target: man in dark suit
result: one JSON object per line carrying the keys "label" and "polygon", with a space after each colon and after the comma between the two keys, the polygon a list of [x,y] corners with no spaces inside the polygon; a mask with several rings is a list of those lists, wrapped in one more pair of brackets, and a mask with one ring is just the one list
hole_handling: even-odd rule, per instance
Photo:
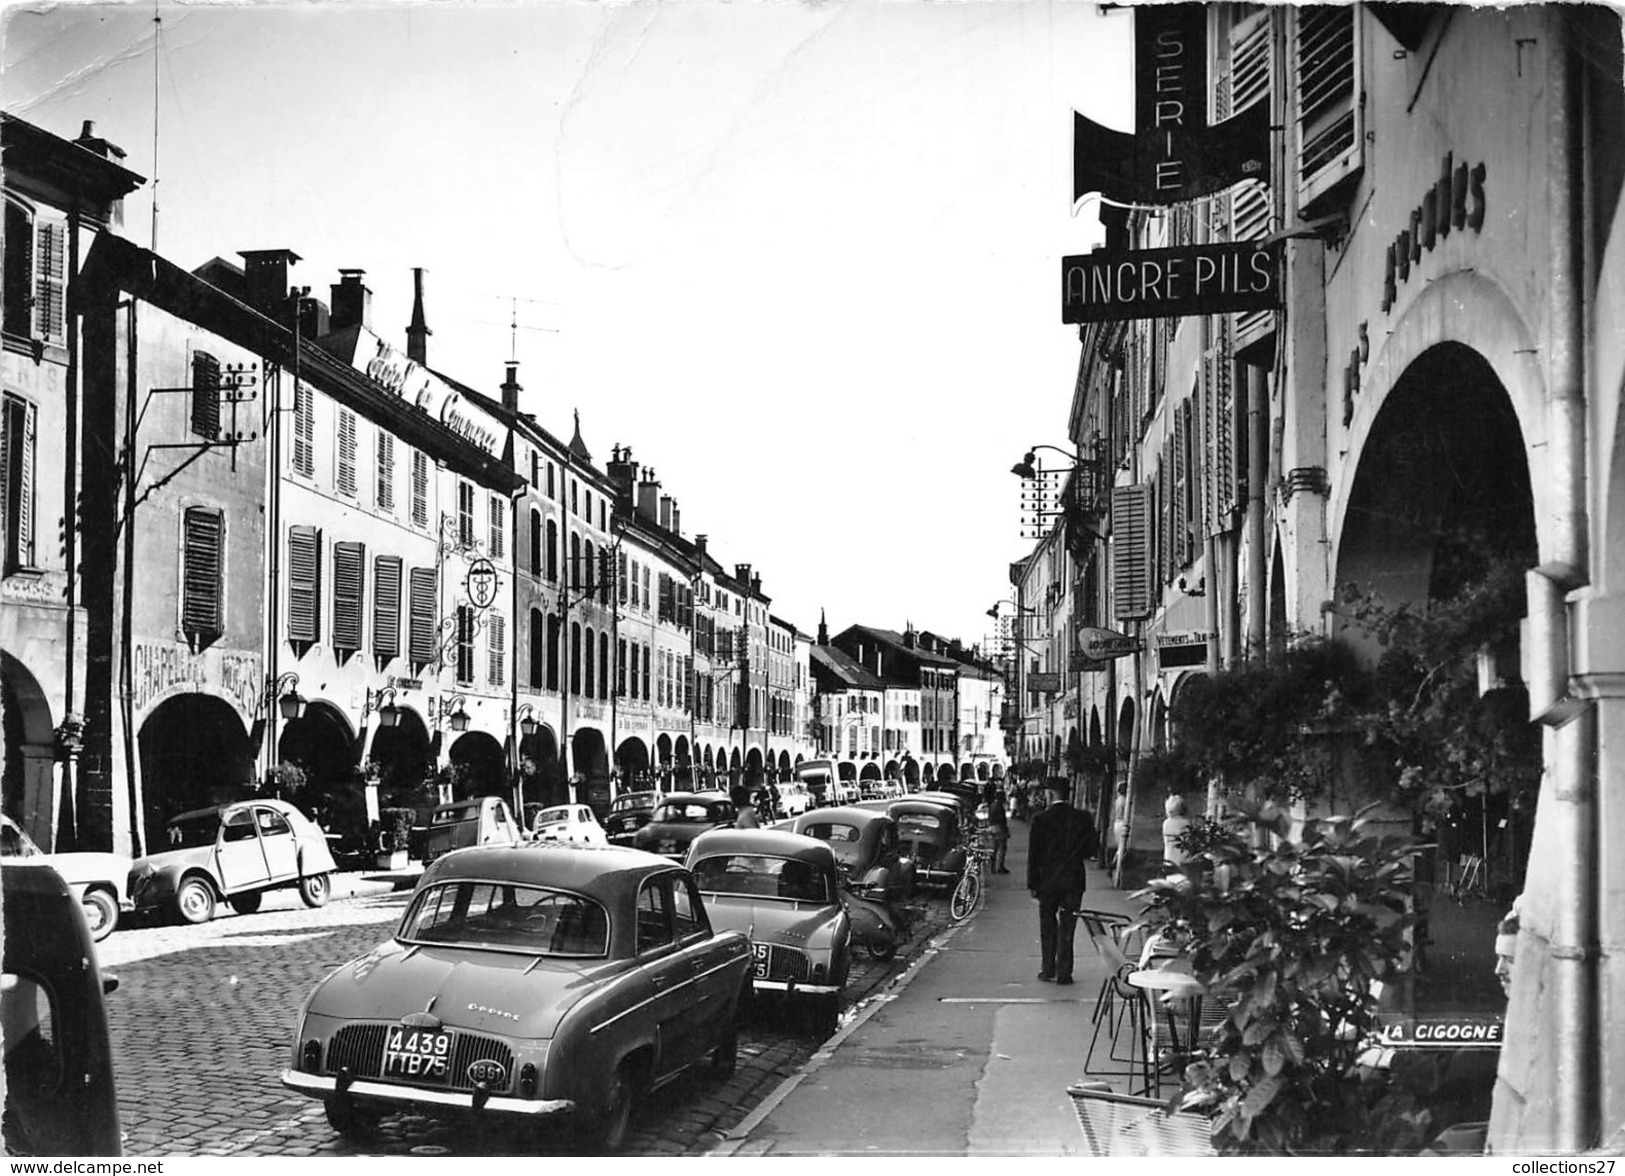
{"label": "man in dark suit", "polygon": [[1096,830],[1089,814],[1071,806],[1068,789],[1060,780],[1052,780],[1045,786],[1050,804],[1032,820],[1028,853],[1028,888],[1039,903],[1041,958],[1039,979],[1064,985],[1073,983],[1073,940],[1078,911],[1086,885],[1086,862],[1096,848]]}

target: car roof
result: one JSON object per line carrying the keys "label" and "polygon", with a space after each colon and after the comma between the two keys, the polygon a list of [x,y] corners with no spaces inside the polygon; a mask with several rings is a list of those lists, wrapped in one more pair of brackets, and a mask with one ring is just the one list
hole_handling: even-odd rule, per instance
{"label": "car roof", "polygon": [[269,798],[252,797],[240,800],[184,812],[176,814],[168,819],[170,823],[177,821],[217,814],[246,805],[259,805],[272,808],[285,814],[291,813],[304,818],[303,812],[287,802]]}
{"label": "car roof", "polygon": [[694,801],[706,803],[725,802],[731,802],[728,795],[719,791],[703,791],[699,792],[676,792],[661,794],[658,799],[659,803],[683,803]]}
{"label": "car roof", "polygon": [[860,828],[872,823],[893,820],[887,813],[873,809],[854,806],[825,807],[813,810],[796,819],[798,823],[814,824],[839,822],[849,824]]}
{"label": "car roof", "polygon": [[912,796],[895,800],[891,804],[889,811],[893,813],[902,812],[918,813],[927,811],[954,815],[959,811],[958,806],[946,800],[938,800],[923,796]]}
{"label": "car roof", "polygon": [[450,881],[462,879],[501,880],[567,890],[608,902],[626,888],[634,889],[647,876],[676,868],[671,859],[629,848],[539,843],[516,846],[481,846],[458,850],[436,859],[425,872],[424,881]]}
{"label": "car roof", "polygon": [[769,855],[809,861],[833,868],[834,856],[827,842],[807,836],[774,828],[720,829],[704,833],[692,843],[690,853],[714,854],[718,855],[741,854]]}

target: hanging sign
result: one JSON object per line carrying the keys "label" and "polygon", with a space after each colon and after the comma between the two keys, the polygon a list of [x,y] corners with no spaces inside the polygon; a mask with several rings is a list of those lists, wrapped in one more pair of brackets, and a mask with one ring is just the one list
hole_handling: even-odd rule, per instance
{"label": "hanging sign", "polygon": [[499,580],[495,566],[489,558],[481,557],[471,562],[464,582],[469,601],[476,609],[487,609],[494,603],[498,592]]}
{"label": "hanging sign", "polygon": [[1062,258],[1063,323],[1074,324],[1267,310],[1280,307],[1279,246],[1253,241],[1131,251],[1102,250]]}
{"label": "hanging sign", "polygon": [[1029,691],[1036,692],[1058,693],[1061,689],[1061,674],[1054,672],[1029,672],[1026,676],[1026,686]]}
{"label": "hanging sign", "polygon": [[1080,629],[1078,636],[1078,649],[1085,657],[1093,661],[1104,661],[1139,652],[1143,647],[1142,641],[1127,635],[1106,629],[1092,627]]}
{"label": "hanging sign", "polygon": [[1205,632],[1186,632],[1170,634],[1158,634],[1155,638],[1159,667],[1166,669],[1205,665],[1207,658],[1208,644],[1212,635]]}

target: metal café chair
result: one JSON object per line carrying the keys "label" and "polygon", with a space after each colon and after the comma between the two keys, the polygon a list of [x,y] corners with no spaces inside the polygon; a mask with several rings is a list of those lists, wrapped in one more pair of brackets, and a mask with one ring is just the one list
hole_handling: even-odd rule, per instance
{"label": "metal caf\u00e9 chair", "polygon": [[1102,1082],[1077,1083],[1067,1088],[1086,1141],[1085,1155],[1100,1157],[1202,1157],[1216,1154],[1212,1138],[1212,1120],[1203,1113],[1188,1111],[1169,1113],[1164,1101],[1115,1093]]}
{"label": "metal caf\u00e9 chair", "polygon": [[[1142,992],[1126,983],[1126,978],[1137,966],[1130,958],[1118,937],[1131,927],[1127,917],[1107,912],[1080,910],[1079,918],[1084,924],[1097,954],[1106,967],[1092,1017],[1093,1030],[1084,1065],[1085,1074],[1096,1073],[1092,1066],[1102,1029],[1106,1029],[1109,1039],[1108,1062],[1128,1065],[1131,1073],[1139,1066],[1144,1084],[1149,1085],[1151,1078],[1147,1065],[1145,1020],[1147,1008]],[[1126,1055],[1121,1051],[1125,1021],[1128,1027]]]}

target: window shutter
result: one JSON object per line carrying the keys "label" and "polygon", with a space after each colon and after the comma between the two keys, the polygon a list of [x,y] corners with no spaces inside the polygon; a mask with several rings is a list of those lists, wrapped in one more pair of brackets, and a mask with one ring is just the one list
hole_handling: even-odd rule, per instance
{"label": "window shutter", "polygon": [[[1229,71],[1219,86],[1218,118],[1227,118],[1259,102],[1269,102],[1272,89],[1271,38],[1271,12],[1267,9],[1243,19],[1231,29],[1229,39]],[[1259,183],[1243,183],[1227,194],[1230,241],[1261,240],[1269,231],[1272,208],[1270,187]],[[1273,313],[1267,309],[1231,316],[1216,317],[1216,321],[1232,322],[1243,346],[1267,334],[1273,325]]]}
{"label": "window shutter", "polygon": [[296,380],[294,388],[294,434],[292,456],[294,472],[306,477],[314,477],[314,420],[312,391],[301,382]]}
{"label": "window shutter", "polygon": [[376,483],[376,506],[382,511],[394,511],[394,436],[384,428],[380,427],[377,434],[376,455],[377,474]]}
{"label": "window shutter", "polygon": [[5,401],[4,424],[6,434],[3,445],[6,465],[2,479],[6,497],[4,518],[7,529],[5,553],[6,571],[35,566],[35,482],[37,418],[37,405],[20,398],[8,396]]}
{"label": "window shutter", "polygon": [[506,503],[504,499],[494,495],[490,497],[489,510],[490,558],[503,560],[505,551]]}
{"label": "window shutter", "polygon": [[1300,210],[1306,217],[1322,210],[1316,203],[1361,168],[1362,133],[1359,120],[1357,53],[1358,23],[1354,6],[1328,5],[1305,6],[1292,10],[1296,25],[1292,61],[1296,108],[1296,141]]}
{"label": "window shutter", "polygon": [[556,520],[549,519],[546,524],[546,578],[551,582],[557,583],[558,578],[558,536]]}
{"label": "window shutter", "polygon": [[40,221],[36,223],[35,259],[36,263],[35,318],[35,336],[48,342],[65,343],[66,226],[59,223]]}
{"label": "window shutter", "polygon": [[288,637],[290,641],[315,643],[320,638],[321,566],[321,530],[307,526],[294,526],[289,529],[289,553],[288,572],[289,594]]}
{"label": "window shutter", "polygon": [[437,576],[434,568],[413,568],[410,573],[409,590],[409,659],[415,665],[426,665],[434,661],[436,654],[435,641],[437,608],[436,601]]}
{"label": "window shutter", "polygon": [[1151,605],[1149,484],[1113,487],[1111,524],[1114,619],[1142,619],[1150,615]]}
{"label": "window shutter", "polygon": [[493,612],[488,618],[488,686],[501,687],[505,682],[505,656],[506,652],[505,631],[505,617]]}
{"label": "window shutter", "polygon": [[402,573],[402,559],[394,556],[378,556],[374,564],[374,594],[373,651],[376,656],[386,659],[398,656],[400,651],[400,620]]}
{"label": "window shutter", "polygon": [[31,334],[35,284],[33,253],[34,230],[32,213],[25,207],[8,199],[5,203],[5,231],[3,300],[3,323],[5,332],[25,336]]}
{"label": "window shutter", "polygon": [[223,514],[217,510],[193,507],[185,510],[183,524],[183,561],[181,627],[189,636],[214,637],[222,633],[222,562]]}
{"label": "window shutter", "polygon": [[413,524],[420,528],[426,527],[428,522],[428,459],[425,453],[414,450],[412,454],[412,487],[411,516]]}
{"label": "window shutter", "polygon": [[647,701],[650,696],[650,681],[651,651],[649,646],[643,646],[642,651],[643,697]]}
{"label": "window shutter", "polygon": [[475,617],[473,609],[466,605],[459,605],[456,610],[456,627],[457,641],[455,675],[457,682],[465,684],[473,683],[474,676],[474,653]]}
{"label": "window shutter", "polygon": [[628,601],[628,557],[626,552],[622,551],[618,553],[618,565],[617,588],[619,604],[625,605]]}
{"label": "window shutter", "polygon": [[193,352],[191,380],[191,432],[208,440],[218,440],[220,420],[220,366],[218,360],[206,352]]}
{"label": "window shutter", "polygon": [[1189,562],[1186,539],[1188,519],[1187,508],[1187,471],[1186,454],[1188,417],[1186,410],[1189,404],[1181,404],[1173,409],[1174,434],[1171,473],[1173,482],[1171,520],[1173,531],[1172,556],[1171,565],[1174,572]]}
{"label": "window shutter", "polygon": [[339,493],[355,497],[357,485],[356,462],[356,448],[357,442],[355,414],[349,410],[340,408],[337,415],[335,486]]}
{"label": "window shutter", "polygon": [[533,577],[539,577],[542,572],[542,528],[540,512],[532,508],[529,515],[529,564],[530,572]]}
{"label": "window shutter", "polygon": [[599,586],[601,603],[608,604],[612,602],[616,589],[616,551],[606,547],[600,551]]}
{"label": "window shutter", "polygon": [[333,625],[332,645],[335,650],[355,651],[362,648],[363,627],[364,575],[364,545],[356,542],[339,542],[334,544]]}
{"label": "window shutter", "polygon": [[460,547],[465,549],[473,546],[475,542],[474,509],[474,489],[471,483],[459,479],[457,484],[458,506],[458,534]]}

